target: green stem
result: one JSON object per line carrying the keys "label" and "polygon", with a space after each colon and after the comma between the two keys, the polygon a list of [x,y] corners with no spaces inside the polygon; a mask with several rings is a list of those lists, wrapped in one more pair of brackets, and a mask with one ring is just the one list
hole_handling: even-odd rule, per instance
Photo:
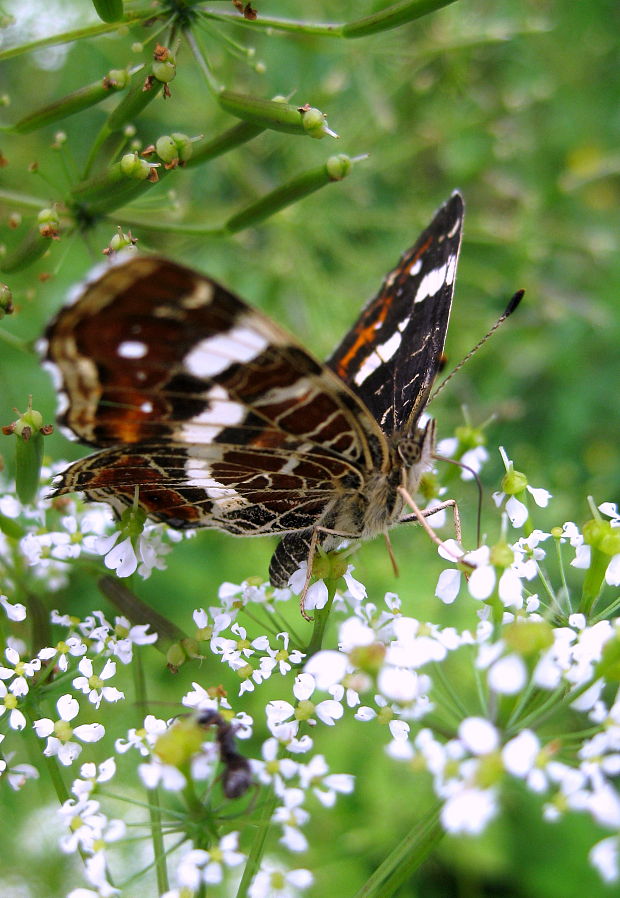
{"label": "green stem", "polygon": [[444,833],[439,820],[440,804],[429,811],[425,816],[379,866],[361,889],[357,892],[354,898],[389,898],[414,872],[443,837]]}
{"label": "green stem", "polygon": [[183,33],[185,39],[192,52],[197,63],[205,78],[209,90],[217,97],[225,87],[217,81],[201,48],[198,44],[193,33],[190,29],[186,29]]}
{"label": "green stem", "polygon": [[211,140],[198,142],[194,145],[192,155],[184,166],[188,168],[198,165],[224,154],[238,147],[251,140],[264,131],[263,127],[247,122],[241,122]]}
{"label": "green stem", "polygon": [[16,350],[26,353],[30,355],[32,350],[28,343],[15,335],[0,328],[0,342],[2,342]]}
{"label": "green stem", "polygon": [[39,231],[38,225],[33,225],[22,239],[21,243],[14,249],[3,257],[0,261],[0,270],[4,272],[13,272],[21,270],[37,261],[47,250],[51,246],[52,242],[49,238],[42,237]]}
{"label": "green stem", "polygon": [[57,760],[54,756],[44,756],[45,765],[59,802],[62,805],[68,800],[70,796],[62,777]]}
{"label": "green stem", "polygon": [[602,590],[605,575],[610,559],[609,555],[605,553],[595,546],[591,546],[590,564],[585,573],[582,590],[582,594],[578,611],[584,614],[588,617]]}
{"label": "green stem", "polygon": [[325,632],[336,591],[337,580],[325,580],[328,591],[328,599],[326,605],[321,609],[314,612],[314,622],[312,635],[307,647],[304,651],[306,655],[304,663],[321,649]]}
{"label": "green stem", "polygon": [[271,819],[278,803],[278,799],[272,787],[266,794],[263,809],[263,813],[258,825],[258,829],[251,847],[237,892],[236,898],[246,898],[250,884],[258,871],[265,849],[266,840],[271,828]]}
{"label": "green stem", "polygon": [[245,20],[236,13],[219,13],[205,12],[204,15],[210,18],[256,28],[269,28],[302,34],[313,34],[327,37],[358,38],[395,28],[415,19],[455,2],[455,0],[402,0],[380,11],[349,23],[315,23],[271,17],[261,15],[254,21]]}
{"label": "green stem", "polygon": [[6,130],[15,133],[27,133],[64,119],[101,102],[117,91],[125,89],[132,74],[144,66],[137,66],[130,72],[121,71],[118,83],[102,78],[91,84],[82,87],[28,114]]}
{"label": "green stem", "polygon": [[327,163],[315,169],[302,173],[234,215],[225,224],[223,229],[230,234],[257,224],[283,208],[294,203],[336,180],[330,173],[330,159]]}
{"label": "green stem", "polygon": [[335,156],[329,158],[325,164],[318,168],[302,173],[230,217],[223,227],[211,228],[202,225],[173,223],[144,220],[138,216],[121,215],[121,220],[131,225],[157,231],[162,230],[172,233],[202,236],[223,237],[258,224],[287,206],[299,201],[319,189],[346,176],[351,164],[358,160],[342,156]]}
{"label": "green stem", "polygon": [[[100,214],[113,211],[120,206],[130,202],[153,186],[149,179],[139,180],[128,177],[121,169],[121,164],[117,162],[110,166],[105,173],[81,182],[71,189],[72,198],[75,203],[86,206],[90,214]],[[165,176],[166,172],[162,171],[160,177]]]}
{"label": "green stem", "polygon": [[46,203],[43,199],[8,190],[3,188],[0,192],[0,199],[9,204],[30,209],[38,212]]}
{"label": "green stem", "polygon": [[[162,894],[169,889],[166,861],[166,856],[162,830],[161,808],[157,789],[147,789],[152,840],[154,855],[154,863],[157,881],[158,893]],[[147,711],[147,696],[146,681],[140,652],[134,649],[134,657],[131,666],[133,676],[135,696],[139,707],[143,707],[145,715]]]}
{"label": "green stem", "polygon": [[[79,28],[31,41],[5,50],[0,53],[0,62],[27,53],[47,47],[59,45],[117,31],[120,23],[101,23]],[[153,15],[153,9],[137,11],[124,17],[124,24],[129,25]]]}

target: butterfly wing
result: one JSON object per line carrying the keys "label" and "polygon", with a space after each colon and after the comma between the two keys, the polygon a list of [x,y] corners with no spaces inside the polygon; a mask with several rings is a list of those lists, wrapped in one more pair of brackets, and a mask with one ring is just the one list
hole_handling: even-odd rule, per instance
{"label": "butterfly wing", "polygon": [[71,466],[60,479],[59,491],[82,490],[89,499],[108,501],[119,511],[133,503],[135,487],[139,487],[139,502],[147,513],[174,526],[212,526],[235,533],[283,532],[314,524],[323,510],[343,490],[357,490],[368,472],[387,465],[387,447],[378,427],[354,392],[272,321],[215,282],[169,260],[152,257],[133,257],[108,269],[81,291],[75,304],[63,308],[46,333],[46,358],[59,376],[59,392],[67,398],[60,420],[79,439],[101,448],[100,452]]}
{"label": "butterfly wing", "polygon": [[440,209],[412,248],[403,255],[397,266],[385,279],[379,292],[363,310],[358,320],[329,359],[327,363],[360,398],[375,418],[386,436],[398,431],[410,436],[427,402],[432,385],[439,368],[448,326],[461,239],[464,205],[460,194],[456,191]]}
{"label": "butterfly wing", "polygon": [[[370,301],[327,363],[358,396],[377,421],[386,436],[399,432],[406,436],[413,434],[419,417],[426,405],[431,388],[439,367],[449,321],[461,237],[464,208],[462,197],[456,192],[439,210],[413,247],[404,254],[395,269],[387,275],[378,294]],[[275,585],[286,585],[288,578],[308,555],[312,529],[284,536],[271,559],[270,578]],[[331,537],[319,537],[318,544],[325,545]]]}

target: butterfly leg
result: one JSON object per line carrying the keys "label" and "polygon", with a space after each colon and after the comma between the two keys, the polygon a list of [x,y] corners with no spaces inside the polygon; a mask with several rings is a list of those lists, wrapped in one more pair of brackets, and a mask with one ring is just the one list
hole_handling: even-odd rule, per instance
{"label": "butterfly leg", "polygon": [[443,547],[446,552],[456,560],[460,561],[462,558],[446,546],[445,542],[440,538],[426,520],[426,518],[431,516],[435,513],[449,507],[453,509],[455,532],[457,542],[461,544],[461,529],[460,516],[458,510],[458,506],[455,500],[448,500],[440,504],[429,509],[420,509],[409,493],[404,487],[400,486],[398,490],[404,500],[413,509],[413,514],[400,519],[401,522],[415,521],[421,525],[431,540],[439,546]]}
{"label": "butterfly leg", "polygon": [[299,598],[299,606],[302,617],[307,621],[311,621],[314,619],[308,615],[305,610],[305,600],[312,575],[312,568],[318,540],[319,528],[315,527],[312,532],[307,559],[307,563],[305,580]]}
{"label": "butterfly leg", "polygon": [[395,577],[399,577],[399,570],[398,565],[396,560],[391,542],[388,531],[385,531],[384,535],[386,546]]}

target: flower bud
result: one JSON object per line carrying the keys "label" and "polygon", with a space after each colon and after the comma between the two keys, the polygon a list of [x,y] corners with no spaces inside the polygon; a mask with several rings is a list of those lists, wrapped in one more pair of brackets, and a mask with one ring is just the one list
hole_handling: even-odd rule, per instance
{"label": "flower bud", "polygon": [[40,236],[46,237],[54,239],[57,238],[60,223],[58,215],[54,208],[44,208],[38,213],[37,218]]}
{"label": "flower bud", "polygon": [[120,165],[121,171],[128,177],[137,180],[147,180],[150,176],[153,165],[142,159],[135,153],[130,153],[125,155],[121,158]]}
{"label": "flower bud", "polygon": [[316,139],[321,139],[328,135],[335,137],[339,136],[328,128],[326,121],[326,117],[318,108],[305,106],[298,109],[302,116],[302,124],[304,129],[309,136]]}
{"label": "flower bud", "polygon": [[[348,175],[352,165],[350,157],[345,154],[340,154],[329,157],[326,163],[326,168],[331,180],[336,181],[341,180]],[[304,118],[304,125],[305,123],[305,116]]]}
{"label": "flower bud", "polygon": [[516,495],[522,492],[528,485],[528,479],[524,473],[512,469],[507,471],[501,482],[501,490],[508,495]]}
{"label": "flower bud", "polygon": [[176,75],[176,67],[175,58],[168,48],[159,45],[155,48],[154,55],[154,61],[152,67],[152,73],[155,78],[162,83],[166,84],[172,81]]}
{"label": "flower bud", "polygon": [[553,629],[547,621],[524,620],[513,622],[504,627],[502,634],[506,644],[518,654],[522,656],[536,655],[550,647],[553,643]]}
{"label": "flower bud", "polygon": [[506,569],[510,567],[514,560],[514,553],[511,547],[505,542],[500,542],[493,546],[490,553],[490,562],[493,566]]}
{"label": "flower bud", "polygon": [[584,524],[582,531],[585,543],[597,549],[604,554],[609,556],[613,556],[620,553],[620,528],[614,528],[610,522],[596,519],[592,519]]}
{"label": "flower bud", "polygon": [[462,425],[455,428],[455,435],[459,444],[459,450],[463,450],[461,454],[471,449],[485,445],[486,441],[484,433],[480,428],[476,428],[469,425]]}

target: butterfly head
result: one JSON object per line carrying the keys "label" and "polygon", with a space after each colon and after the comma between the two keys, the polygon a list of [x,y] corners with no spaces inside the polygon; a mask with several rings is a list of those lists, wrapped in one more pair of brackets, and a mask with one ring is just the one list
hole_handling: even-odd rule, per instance
{"label": "butterfly head", "polygon": [[406,482],[410,491],[417,489],[418,483],[422,474],[431,467],[435,444],[436,426],[434,418],[428,418],[423,425],[419,425],[412,435],[395,437],[395,447],[398,457],[407,473]]}

